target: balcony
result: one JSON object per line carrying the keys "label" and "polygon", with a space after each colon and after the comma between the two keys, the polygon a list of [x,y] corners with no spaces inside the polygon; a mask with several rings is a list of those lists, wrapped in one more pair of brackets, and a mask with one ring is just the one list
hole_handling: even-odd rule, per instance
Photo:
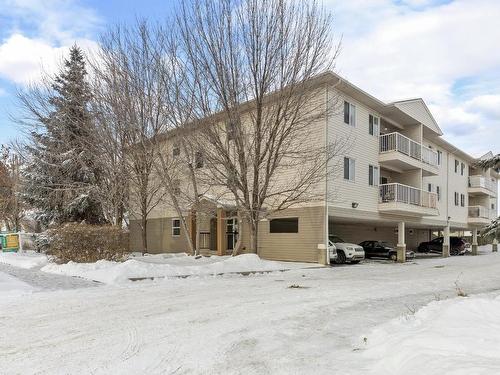
{"label": "balcony", "polygon": [[380,212],[413,216],[434,216],[438,215],[437,204],[437,197],[436,193],[429,192],[410,186],[397,183],[391,183],[389,184],[383,184],[379,186],[379,203],[378,208]]}
{"label": "balcony", "polygon": [[469,224],[480,225],[488,225],[495,217],[496,212],[487,208],[483,206],[468,206],[468,220]]}
{"label": "balcony", "polygon": [[380,136],[380,146],[379,163],[389,169],[400,173],[407,170],[423,168],[425,175],[438,175],[438,156],[436,151],[432,150],[413,140],[399,133],[395,132],[386,134]]}
{"label": "balcony", "polygon": [[468,193],[471,195],[487,195],[491,196],[496,197],[497,193],[497,185],[496,181],[492,181],[491,178],[479,175],[473,175],[469,177],[469,184]]}

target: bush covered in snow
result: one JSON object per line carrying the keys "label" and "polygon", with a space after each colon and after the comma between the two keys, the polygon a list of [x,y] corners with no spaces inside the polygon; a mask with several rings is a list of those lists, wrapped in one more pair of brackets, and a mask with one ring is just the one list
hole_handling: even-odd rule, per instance
{"label": "bush covered in snow", "polygon": [[50,246],[47,254],[53,257],[56,262],[61,263],[65,263],[71,261],[81,263],[91,263],[100,260],[111,260],[118,261],[123,259],[128,250],[128,243],[129,239],[127,231],[117,227],[108,225],[101,226],[84,224],[70,223],[58,228],[48,231],[50,238]]}

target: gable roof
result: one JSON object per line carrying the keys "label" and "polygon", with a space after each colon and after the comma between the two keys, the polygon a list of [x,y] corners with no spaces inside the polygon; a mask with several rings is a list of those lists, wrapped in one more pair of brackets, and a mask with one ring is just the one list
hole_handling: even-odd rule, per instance
{"label": "gable roof", "polygon": [[412,99],[399,101],[388,104],[394,106],[411,116],[417,120],[429,129],[439,135],[444,135],[440,128],[430,111],[428,107],[425,103],[421,98]]}

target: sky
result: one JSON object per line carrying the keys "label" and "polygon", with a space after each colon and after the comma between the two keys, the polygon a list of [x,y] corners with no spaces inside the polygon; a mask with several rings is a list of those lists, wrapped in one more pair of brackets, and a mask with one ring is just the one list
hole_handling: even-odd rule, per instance
{"label": "sky", "polygon": [[[336,64],[337,73],[376,97],[387,102],[418,97],[424,99],[445,135],[445,139],[477,158],[488,151],[500,152],[500,7],[500,0],[324,0],[323,5],[334,14],[333,38],[341,43],[341,52]],[[171,13],[175,0],[44,0],[0,0],[0,144],[22,136],[17,126],[10,118],[18,112],[15,99],[16,91],[39,78],[41,70],[53,72],[71,45],[75,42],[87,50],[95,49],[98,37],[110,24],[134,22],[136,18],[164,19]]]}

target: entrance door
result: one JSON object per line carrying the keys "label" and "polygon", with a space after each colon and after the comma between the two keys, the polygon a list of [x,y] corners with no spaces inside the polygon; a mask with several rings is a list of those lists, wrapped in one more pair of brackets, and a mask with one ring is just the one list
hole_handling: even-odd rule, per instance
{"label": "entrance door", "polygon": [[234,249],[238,239],[238,223],[236,218],[226,219],[226,230],[227,246],[227,250],[232,250]]}

